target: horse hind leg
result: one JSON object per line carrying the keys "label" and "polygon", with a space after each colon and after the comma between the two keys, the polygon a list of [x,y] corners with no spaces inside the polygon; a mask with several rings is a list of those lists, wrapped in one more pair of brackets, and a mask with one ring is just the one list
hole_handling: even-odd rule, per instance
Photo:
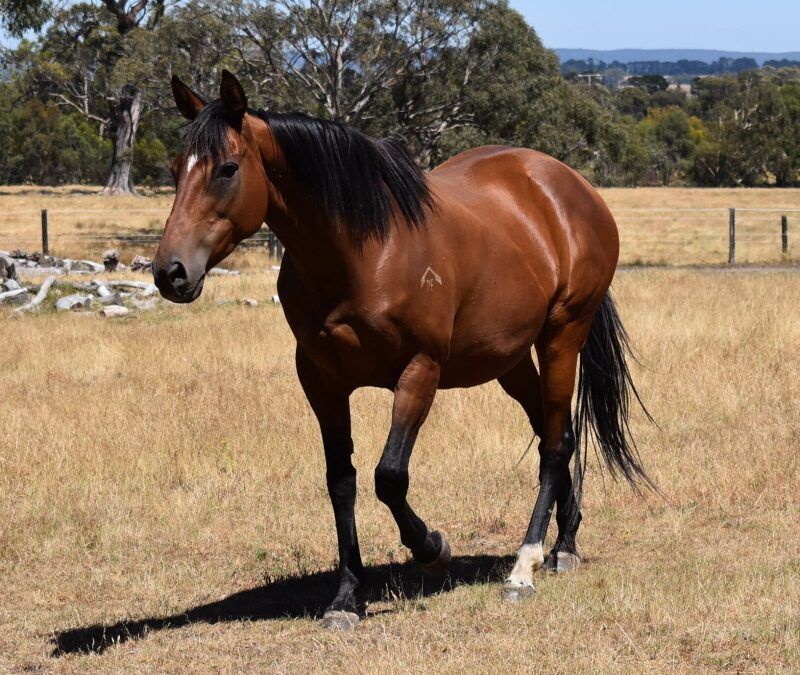
{"label": "horse hind leg", "polygon": [[[540,376],[529,352],[517,366],[497,380],[505,392],[519,403],[527,415],[534,435],[541,438],[544,433],[544,416]],[[534,593],[533,577],[534,569],[542,564],[543,558],[541,548],[525,543],[518,552],[515,565],[504,585],[504,597],[517,601]]]}
{"label": "horse hind leg", "polygon": [[[580,455],[575,457],[573,478],[570,474],[568,466],[561,473],[559,488],[556,495],[556,519],[558,530],[556,542],[544,562],[543,567],[545,571],[556,573],[562,573],[574,571],[580,566],[581,560],[576,541],[577,533],[582,517],[580,512],[581,490],[583,475]],[[568,450],[570,457],[577,448],[574,431],[571,425],[564,435],[564,442],[572,447]]]}
{"label": "horse hind leg", "polygon": [[498,382],[506,393],[519,403],[527,415],[534,434],[541,438],[544,432],[544,415],[542,403],[541,380],[530,352],[510,371],[499,378]]}
{"label": "horse hind leg", "polygon": [[[554,550],[548,560],[548,567],[558,572],[577,568],[580,561],[575,542],[580,517],[578,503],[569,469],[569,463],[575,451],[575,435],[573,430],[571,406],[579,353],[589,327],[581,323],[568,325],[554,332],[546,333],[536,345],[542,374],[539,379],[542,422],[538,429],[529,412],[535,430],[540,438],[540,489],[526,535],[511,573],[503,586],[503,597],[514,601],[533,595],[533,572],[545,564],[543,544],[554,507],[558,505],[557,519],[559,534]],[[501,382],[505,389],[525,406],[507,383]],[[529,385],[527,399],[532,406],[534,385]],[[533,365],[524,364],[529,373]]]}

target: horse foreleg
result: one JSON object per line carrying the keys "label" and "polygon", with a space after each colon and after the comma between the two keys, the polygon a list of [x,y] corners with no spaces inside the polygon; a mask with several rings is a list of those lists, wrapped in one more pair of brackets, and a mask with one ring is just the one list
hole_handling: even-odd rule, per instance
{"label": "horse foreleg", "polygon": [[[574,496],[569,470],[569,463],[575,449],[575,439],[572,422],[571,403],[574,390],[578,356],[588,330],[586,325],[581,323],[568,325],[549,335],[545,334],[537,345],[541,374],[541,394],[544,416],[544,434],[539,447],[540,457],[540,489],[524,541],[518,553],[515,565],[503,588],[504,598],[515,600],[530,596],[534,591],[533,572],[544,564],[544,540],[554,507],[558,501],[559,542],[564,542],[564,560],[561,564],[562,568],[566,565],[568,554],[574,568],[579,562],[576,551],[566,551],[570,544],[574,550],[575,536],[580,518]],[[556,561],[560,559],[556,550]]]}
{"label": "horse foreleg", "polygon": [[409,475],[408,470],[411,454],[420,428],[427,416],[435,396],[440,376],[440,365],[426,355],[418,355],[409,364],[399,379],[395,389],[391,429],[380,461],[375,471],[375,488],[378,499],[389,507],[398,526],[402,543],[410,549],[415,560],[426,573],[433,575],[443,573],[450,563],[450,548],[440,532],[429,532],[426,525],[409,506],[406,499],[409,485]]}
{"label": "horse foreleg", "polygon": [[352,449],[349,395],[327,382],[314,364],[298,349],[296,359],[299,379],[320,426],[325,455],[327,485],[333,509],[338,542],[339,558],[339,588],[333,601],[324,613],[323,625],[328,628],[346,630],[354,628],[365,614],[363,581],[364,573],[357,536],[354,510],[356,498],[356,471],[351,462]]}

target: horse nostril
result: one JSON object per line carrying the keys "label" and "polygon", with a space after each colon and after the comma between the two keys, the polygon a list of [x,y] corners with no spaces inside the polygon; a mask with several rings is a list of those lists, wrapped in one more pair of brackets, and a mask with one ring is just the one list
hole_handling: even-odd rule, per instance
{"label": "horse nostril", "polygon": [[183,264],[176,261],[171,264],[167,272],[167,278],[173,288],[185,285],[188,281],[188,276],[185,268]]}

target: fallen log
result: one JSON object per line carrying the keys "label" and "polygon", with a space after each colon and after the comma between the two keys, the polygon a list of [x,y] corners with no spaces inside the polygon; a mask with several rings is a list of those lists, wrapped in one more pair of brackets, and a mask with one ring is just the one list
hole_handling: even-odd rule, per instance
{"label": "fallen log", "polygon": [[96,286],[104,285],[109,288],[117,288],[121,287],[126,288],[131,288],[139,290],[146,290],[157,289],[154,284],[146,282],[131,280],[109,280],[100,282],[96,281],[92,282]]}
{"label": "fallen log", "polygon": [[81,271],[93,273],[97,273],[106,271],[105,265],[88,260],[78,260],[73,262],[69,272],[76,273],[81,272]]}
{"label": "fallen log", "polygon": [[75,294],[60,298],[56,302],[55,308],[59,312],[72,311],[86,309],[90,308],[94,300],[94,296],[90,295],[85,296],[78,294]]}
{"label": "fallen log", "polygon": [[18,289],[0,293],[0,304],[5,302],[26,294],[29,292],[27,288]]}
{"label": "fallen log", "polygon": [[86,283],[74,281],[67,281],[57,280],[55,285],[59,288],[63,288],[69,290],[74,290],[86,293],[92,293],[96,292],[96,286],[92,283]]}
{"label": "fallen log", "polygon": [[34,299],[25,305],[14,311],[19,313],[32,311],[38,308],[43,303],[56,280],[56,276],[49,276],[43,283]]}
{"label": "fallen log", "polygon": [[[62,268],[52,267],[21,267],[17,266],[17,272],[18,276],[23,277],[51,275],[62,275],[67,272]],[[74,274],[88,274],[88,272],[74,272]]]}

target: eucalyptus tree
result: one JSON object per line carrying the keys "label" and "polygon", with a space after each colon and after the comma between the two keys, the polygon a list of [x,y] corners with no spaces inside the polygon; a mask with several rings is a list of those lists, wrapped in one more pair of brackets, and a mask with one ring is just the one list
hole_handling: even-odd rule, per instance
{"label": "eucalyptus tree", "polygon": [[59,4],[47,1],[20,2],[14,0],[3,6],[3,21],[17,32],[29,28],[45,28],[36,49],[23,51],[21,58],[24,72],[36,86],[36,93],[43,94],[65,107],[78,111],[98,124],[100,132],[111,138],[113,146],[111,163],[103,194],[135,193],[131,172],[135,139],[143,108],[143,92],[139,80],[125,80],[120,64],[137,58],[137,50],[143,42],[138,33],[156,31],[167,9],[168,0],[98,0],[87,2]]}
{"label": "eucalyptus tree", "polygon": [[463,92],[477,64],[462,57],[486,7],[490,4],[487,0],[277,0],[272,3],[239,1],[219,10],[238,31],[239,75],[248,82],[255,98],[269,107],[279,105],[355,125],[372,133],[400,133],[406,137],[422,164],[428,164],[432,150],[444,132],[469,121],[463,107]]}
{"label": "eucalyptus tree", "polygon": [[[32,43],[23,42],[12,57],[16,72],[28,82],[30,93],[50,100],[67,110],[78,112],[97,125],[100,135],[111,139],[113,147],[110,165],[103,194],[136,193],[132,172],[136,139],[142,119],[148,115],[161,116],[158,126],[167,132],[173,127],[160,112],[173,107],[168,85],[173,68],[193,81],[216,81],[219,68],[233,65],[224,58],[231,50],[232,33],[209,9],[209,3],[201,0],[94,0],[90,2],[67,3],[57,6],[41,2],[40,18],[47,8],[50,13],[39,39]],[[28,19],[24,26],[36,27]],[[17,23],[21,25],[22,17],[17,15]]]}
{"label": "eucalyptus tree", "polygon": [[796,182],[800,159],[800,141],[797,130],[800,119],[800,106],[793,94],[797,91],[797,72],[775,73],[767,71],[749,71],[741,74],[699,80],[695,82],[696,99],[694,105],[704,118],[708,131],[707,137],[698,149],[695,158],[693,177],[699,184],[710,185],[753,186],[775,182],[782,186]]}
{"label": "eucalyptus tree", "polygon": [[0,0],[0,26],[12,36],[19,37],[28,31],[37,31],[45,24],[50,17],[54,6],[50,0]]}

